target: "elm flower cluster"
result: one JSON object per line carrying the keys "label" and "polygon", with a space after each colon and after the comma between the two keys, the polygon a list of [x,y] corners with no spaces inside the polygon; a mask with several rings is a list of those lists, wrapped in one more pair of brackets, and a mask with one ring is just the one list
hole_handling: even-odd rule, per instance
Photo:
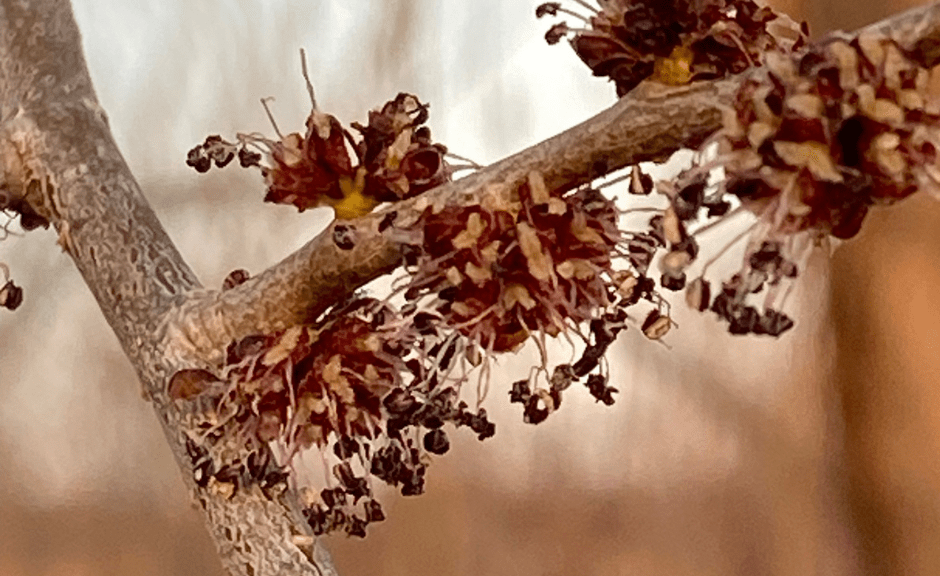
{"label": "elm flower cluster", "polygon": [[406,300],[416,300],[431,292],[438,300],[434,310],[466,337],[484,349],[499,353],[515,349],[536,330],[554,337],[564,330],[567,322],[580,323],[591,319],[597,309],[609,304],[603,276],[612,271],[612,249],[620,240],[616,210],[612,202],[594,190],[585,188],[563,197],[550,195],[540,175],[532,173],[511,201],[505,202],[496,194],[488,194],[479,205],[443,207],[438,211],[428,206],[418,224],[422,233],[421,256],[414,259]]}
{"label": "elm flower cluster", "polygon": [[[353,123],[352,128],[359,134],[358,138],[343,127],[336,118],[317,109],[315,101],[304,134],[291,133],[273,140],[254,134],[238,134],[236,143],[229,142],[214,134],[188,152],[187,164],[200,172],[206,172],[214,165],[220,168],[229,164],[237,157],[242,167],[259,167],[267,185],[266,202],[294,205],[299,211],[320,206],[331,206],[340,219],[350,219],[366,214],[383,202],[396,201],[416,195],[450,180],[451,171],[444,159],[447,148],[432,141],[430,130],[424,125],[428,118],[428,106],[411,94],[401,93],[378,110],[370,111],[368,125]],[[351,149],[356,162],[350,156]]]}
{"label": "elm flower cluster", "polygon": [[[256,484],[268,490],[291,488],[307,495],[304,513],[316,535],[339,530],[355,536],[364,536],[366,526],[385,517],[372,489],[375,480],[399,487],[403,495],[423,494],[429,454],[442,455],[450,449],[445,424],[469,428],[482,440],[496,433],[483,408],[473,412],[458,396],[458,390],[439,376],[442,363],[439,352],[423,352],[427,339],[411,331],[415,324],[391,307],[371,298],[358,298],[335,308],[317,324],[292,327],[273,334],[246,337],[229,345],[225,361],[217,370],[192,369],[176,372],[168,384],[168,396],[180,404],[188,436],[187,445],[199,485],[231,495],[237,489]],[[329,472],[326,485],[317,494],[298,484],[291,473],[296,455],[311,450],[319,452]],[[225,284],[233,285],[246,275],[237,270]]]}
{"label": "elm flower cluster", "polygon": [[766,6],[762,7],[751,0],[597,0],[597,7],[584,0],[572,0],[589,12],[586,16],[563,6],[563,2],[545,2],[536,9],[536,17],[566,15],[579,19],[585,27],[571,27],[565,22],[556,23],[545,36],[551,45],[568,36],[575,52],[596,76],[605,76],[615,83],[618,96],[622,96],[648,77],[665,84],[684,84],[696,80],[713,79],[739,73],[759,62],[764,51],[787,50],[805,41],[806,30]]}
{"label": "elm flower cluster", "polygon": [[[645,274],[656,245],[648,235],[623,233],[619,227],[620,213],[612,201],[597,190],[586,186],[571,191],[550,190],[539,173],[531,172],[523,183],[507,194],[495,189],[487,190],[477,205],[431,205],[419,202],[417,209],[424,212],[410,231],[414,239],[406,248],[407,285],[403,289],[407,305],[420,311],[445,333],[454,333],[472,350],[482,350],[486,357],[515,350],[532,340],[542,353],[543,364],[536,367],[528,379],[514,383],[510,394],[511,402],[523,404],[525,421],[536,425],[559,407],[562,392],[582,377],[591,395],[608,406],[613,403],[615,389],[608,386],[604,355],[620,331],[635,322],[626,311],[643,299],[655,305],[642,323],[643,333],[654,340],[663,336],[671,325],[667,306],[655,291],[655,282]],[[570,338],[572,333],[580,337],[586,348],[578,362],[549,367],[545,349],[545,336]]]}
{"label": "elm flower cluster", "polygon": [[[706,145],[718,144],[717,158],[692,167],[673,182],[659,183],[671,202],[664,216],[674,232],[669,251],[662,261],[664,288],[685,288],[685,275],[698,253],[681,244],[695,238],[685,228],[706,211],[704,231],[720,221],[733,203],[754,214],[758,221],[747,231],[748,243],[741,268],[713,294],[704,274],[710,264],[686,288],[687,300],[694,309],[711,310],[728,323],[732,334],[778,334],[792,326],[792,321],[780,311],[792,280],[799,274],[799,264],[809,249],[831,238],[844,239],[856,236],[871,206],[892,204],[922,189],[935,195],[940,191],[940,104],[930,96],[931,73],[904,55],[893,39],[868,32],[854,39],[837,35],[789,54],[767,53],[764,71],[745,80],[723,122],[723,127]],[[723,180],[709,187],[709,174],[718,167],[724,171]],[[763,309],[749,303],[752,294],[764,293]]]}

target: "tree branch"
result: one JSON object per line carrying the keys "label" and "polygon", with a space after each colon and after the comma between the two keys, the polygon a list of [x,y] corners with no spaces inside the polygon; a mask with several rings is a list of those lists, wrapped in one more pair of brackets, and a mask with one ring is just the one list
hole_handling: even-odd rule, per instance
{"label": "tree branch", "polygon": [[[202,293],[169,313],[165,326],[169,352],[180,362],[198,365],[215,363],[229,342],[251,334],[270,332],[315,319],[321,312],[368,282],[392,271],[400,264],[400,249],[392,237],[379,231],[380,222],[393,211],[397,214],[395,226],[407,226],[419,215],[415,204],[428,202],[458,204],[478,202],[484,193],[508,194],[532,171],[541,172],[549,189],[568,189],[618,169],[643,161],[664,160],[678,148],[699,146],[721,123],[719,103],[728,101],[737,85],[734,79],[669,89],[636,90],[607,110],[581,124],[460,180],[439,187],[423,195],[351,222],[335,222],[307,244],[272,268],[231,290]],[[341,250],[333,240],[337,226],[353,228],[354,248]]]}
{"label": "tree branch", "polygon": [[336,574],[325,550],[315,549],[308,528],[290,501],[270,501],[259,490],[243,491],[230,499],[224,494],[198,488],[193,481],[193,464],[187,454],[178,413],[162,392],[167,375],[179,370],[163,353],[157,329],[162,313],[187,299],[185,294],[199,288],[199,283],[170,240],[140,190],[112,138],[104,111],[99,106],[86,68],[78,30],[67,0],[35,0],[27,3],[0,0],[0,183],[14,198],[23,199],[58,230],[60,247],[71,255],[135,369],[154,407],[186,482],[201,505],[226,567],[234,574],[252,574],[256,576]]}
{"label": "tree branch", "polygon": [[[258,276],[230,291],[204,293],[167,314],[164,326],[172,355],[181,363],[208,367],[217,362],[228,343],[258,332],[271,332],[312,320],[330,306],[368,282],[394,270],[401,263],[400,251],[393,237],[379,231],[379,225],[389,213],[397,213],[396,226],[408,226],[417,216],[416,203],[477,204],[485,193],[509,194],[518,187],[532,170],[541,173],[549,189],[564,191],[609,173],[643,161],[662,161],[681,148],[696,148],[721,126],[721,109],[729,105],[743,78],[739,77],[674,88],[643,84],[606,110],[579,125],[464,178],[429,191],[421,197],[403,202],[351,222],[335,222],[295,253]],[[940,2],[901,13],[857,32],[876,31],[892,36],[923,65],[933,65],[940,61]],[[355,248],[342,251],[333,240],[337,225],[355,229]],[[751,74],[764,73],[759,68]]]}
{"label": "tree branch", "polygon": [[[397,268],[401,258],[394,236],[379,232],[379,223],[394,210],[397,226],[413,223],[421,203],[478,203],[484,194],[508,194],[533,171],[541,173],[550,189],[568,189],[643,160],[662,160],[678,148],[696,147],[720,126],[720,106],[731,98],[741,79],[731,79],[666,90],[644,87],[583,124],[458,181],[372,215],[342,225],[354,227],[354,248],[342,251],[333,240],[337,222],[290,257],[253,279],[227,292],[203,290],[157,220],[116,147],[96,97],[81,52],[79,35],[67,0],[35,0],[28,3],[0,0],[0,183],[11,195],[24,200],[59,232],[59,244],[72,256],[138,375],[158,415],[185,480],[203,509],[225,565],[232,573],[259,576],[279,574],[336,574],[325,552],[315,544],[295,502],[284,496],[270,500],[257,488],[239,490],[233,495],[196,486],[179,411],[166,397],[166,378],[181,368],[215,363],[229,342],[250,334],[268,332],[312,319],[359,286]],[[936,4],[885,20],[876,26],[895,35],[924,65],[940,62],[940,5]]]}

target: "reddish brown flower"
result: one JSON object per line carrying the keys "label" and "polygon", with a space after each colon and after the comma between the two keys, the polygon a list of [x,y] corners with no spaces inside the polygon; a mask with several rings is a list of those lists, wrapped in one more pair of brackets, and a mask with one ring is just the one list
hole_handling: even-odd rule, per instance
{"label": "reddish brown flower", "polygon": [[534,173],[520,188],[515,200],[505,203],[492,196],[475,206],[447,206],[438,211],[428,207],[419,223],[425,243],[407,297],[417,299],[426,293],[435,294],[438,302],[434,309],[443,316],[444,321],[484,349],[499,352],[515,349],[535,331],[555,336],[568,327],[589,320],[611,303],[604,278],[612,269],[612,252],[621,237],[617,227],[617,212],[612,203],[594,190],[582,189],[562,197],[550,195],[540,177]]}
{"label": "reddish brown flower", "polygon": [[[794,323],[780,310],[789,291],[786,287],[797,274],[808,250],[830,238],[847,239],[857,234],[870,207],[894,203],[922,189],[936,194],[940,187],[940,107],[927,93],[931,74],[905,56],[894,41],[868,32],[857,39],[836,35],[788,54],[770,52],[765,55],[766,73],[749,77],[737,93],[733,108],[726,112],[723,128],[705,146],[718,142],[718,157],[683,173],[675,183],[661,183],[660,188],[671,200],[665,218],[675,230],[662,264],[664,287],[680,289],[684,283],[670,284],[688,270],[697,256],[697,244],[685,228],[706,212],[704,221],[720,222],[734,202],[759,218],[752,227],[741,268],[724,282],[712,301],[709,283],[699,276],[687,287],[687,298],[693,309],[710,309],[728,322],[731,333],[779,335]],[[715,186],[706,186],[709,171],[721,167],[725,178]],[[763,306],[750,304],[752,294],[763,293]],[[726,247],[704,264],[702,275],[725,251]]]}
{"label": "reddish brown flower", "polygon": [[[452,173],[444,159],[447,147],[432,142],[430,131],[424,124],[428,117],[427,106],[410,94],[401,93],[378,110],[370,112],[368,125],[352,124],[361,136],[357,139],[344,129],[337,119],[314,108],[307,120],[305,133],[291,133],[274,140],[255,135],[238,134],[238,144],[228,142],[217,136],[209,136],[204,143],[189,151],[186,163],[201,173],[207,171],[214,165],[221,168],[237,156],[242,167],[260,167],[267,185],[265,201],[293,205],[301,211],[318,206],[331,206],[339,219],[351,219],[369,212],[381,202],[401,200],[418,194],[449,180]],[[264,160],[252,147],[267,152]]]}
{"label": "reddish brown flower", "polygon": [[[590,67],[595,76],[606,76],[616,84],[618,97],[624,94],[648,77],[665,84],[684,84],[695,80],[716,78],[741,72],[759,62],[763,52],[780,48],[789,49],[795,42],[804,42],[805,31],[767,7],[762,7],[750,0],[610,0],[599,2],[600,6],[585,17],[554,2],[540,5],[536,11],[537,17],[565,13],[586,22],[587,28],[571,28],[564,22],[554,25],[545,38],[552,44],[571,33],[571,45],[580,58]],[[584,8],[592,8],[585,3],[578,2]]]}

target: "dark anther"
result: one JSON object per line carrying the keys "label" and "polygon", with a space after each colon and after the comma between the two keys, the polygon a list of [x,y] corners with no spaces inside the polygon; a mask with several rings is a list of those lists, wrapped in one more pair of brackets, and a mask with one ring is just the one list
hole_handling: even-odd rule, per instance
{"label": "dark anther", "polygon": [[601,345],[596,344],[587,346],[581,357],[572,367],[573,373],[576,378],[582,377],[597,367],[600,360],[605,354],[607,349],[607,345]]}
{"label": "dark anther", "polygon": [[550,383],[552,390],[560,392],[566,390],[576,378],[573,368],[570,364],[561,364],[556,366],[550,378]]}
{"label": "dark anther", "polygon": [[267,473],[264,477],[261,483],[262,490],[268,490],[280,484],[286,484],[288,478],[290,473],[287,469],[282,470],[277,470]]}
{"label": "dark anther", "polygon": [[337,457],[343,460],[348,459],[359,452],[359,443],[353,437],[342,435],[334,445],[333,450]]}
{"label": "dark anther", "polygon": [[568,26],[565,22],[561,22],[552,26],[545,35],[546,42],[551,45],[557,44],[560,40],[566,36],[569,30]]}
{"label": "dark anther", "polygon": [[339,509],[335,509],[331,511],[331,519],[329,529],[331,531],[339,529],[345,527],[348,519],[346,513]]}
{"label": "dark anther", "polygon": [[711,298],[710,283],[705,279],[700,277],[692,281],[688,286],[686,292],[686,299],[690,307],[702,313],[709,308]]}
{"label": "dark anther", "polygon": [[762,316],[758,312],[753,306],[742,306],[733,313],[730,320],[729,333],[736,335],[744,335],[755,332]]}
{"label": "dark anther", "polygon": [[607,381],[605,377],[598,374],[591,374],[585,384],[592,396],[597,400],[609,406],[615,402],[613,394],[619,391],[615,388],[607,386]]}
{"label": "dark anther", "polygon": [[440,412],[437,408],[431,405],[426,405],[419,413],[415,415],[415,420],[422,426],[429,429],[439,429],[444,425],[444,421]]}
{"label": "dark anther", "polygon": [[649,232],[648,236],[652,237],[659,246],[666,247],[666,242],[665,233],[663,225],[664,220],[662,214],[657,215],[652,217],[649,222]]}
{"label": "dark anther", "polygon": [[219,148],[212,151],[211,156],[215,163],[216,167],[222,168],[229,164],[235,158],[235,153],[230,148],[226,147],[227,148]]}
{"label": "dark anther", "polygon": [[380,233],[383,232],[394,224],[398,214],[397,211],[391,211],[384,216],[380,222],[378,226],[378,230]]}
{"label": "dark anther", "polygon": [[683,271],[677,274],[663,274],[660,282],[663,288],[673,291],[678,291],[683,289],[686,284],[686,275]]}
{"label": "dark anther", "polygon": [[193,479],[199,487],[204,488],[207,486],[213,474],[214,468],[211,460],[207,459],[194,466],[193,475]]}
{"label": "dark anther", "polygon": [[353,515],[346,524],[346,530],[348,535],[363,538],[366,536],[366,532],[365,528],[368,522],[357,516]]}
{"label": "dark anther", "polygon": [[649,195],[653,190],[653,181],[651,176],[643,172],[637,164],[632,167],[629,189],[629,193],[636,195]]}
{"label": "dark anther", "polygon": [[262,158],[261,154],[247,149],[244,147],[238,150],[238,156],[240,167],[246,168],[259,165]]}
{"label": "dark anther", "polygon": [[682,221],[688,220],[694,218],[704,201],[704,192],[707,185],[707,180],[703,177],[695,180],[680,191],[677,196],[673,198],[672,204],[678,218]]}
{"label": "dark anther", "polygon": [[756,334],[765,334],[776,337],[793,327],[794,323],[792,319],[785,314],[771,309],[766,309],[763,315],[758,322],[755,328]]}
{"label": "dark anther", "polygon": [[396,415],[410,413],[417,405],[417,400],[408,392],[400,388],[395,388],[383,399],[383,404],[388,412]]}
{"label": "dark anther", "polygon": [[653,329],[657,322],[658,322],[664,318],[663,314],[657,309],[652,309],[648,314],[646,318],[641,326],[641,330],[645,333],[649,330]]}
{"label": "dark anther", "polygon": [[466,424],[478,435],[478,439],[482,441],[495,435],[495,425],[487,419],[487,411],[481,407],[476,415],[471,415]]}
{"label": "dark anther", "polygon": [[205,154],[202,146],[200,145],[190,150],[187,155],[186,164],[200,173],[206,173],[211,167],[211,159],[207,156]]}
{"label": "dark anther", "polygon": [[426,433],[423,439],[424,448],[430,453],[440,455],[444,454],[449,450],[450,446],[449,441],[445,432],[439,429],[435,429]]}
{"label": "dark anther", "polygon": [[553,16],[557,15],[557,10],[561,8],[561,4],[558,2],[547,2],[540,5],[536,8],[536,17],[541,18],[547,15]]}
{"label": "dark anther", "polygon": [[317,506],[313,508],[304,509],[304,515],[314,534],[314,535],[319,536],[325,534],[329,527],[328,511],[320,506]]}
{"label": "dark anther", "polygon": [[749,259],[749,264],[752,269],[768,272],[777,268],[781,265],[783,258],[780,253],[781,245],[779,242],[764,241],[758,251],[752,254]]}
{"label": "dark anther", "polygon": [[429,336],[437,334],[437,327],[441,320],[441,319],[438,315],[427,312],[419,312],[413,317],[412,324],[421,336]]}
{"label": "dark anther", "polygon": [[195,463],[207,456],[208,452],[203,448],[198,445],[191,439],[187,437],[185,447],[188,455],[193,463]]}
{"label": "dark anther", "polygon": [[367,522],[379,522],[385,520],[385,515],[379,502],[375,500],[368,500],[364,505]]}
{"label": "dark anther", "polygon": [[702,204],[706,208],[708,217],[721,217],[728,213],[731,207],[730,202],[722,200],[717,200],[713,201],[707,201]]}
{"label": "dark anther", "polygon": [[30,231],[41,227],[45,229],[49,227],[50,222],[44,217],[37,213],[34,209],[28,202],[23,201],[14,209],[19,213],[20,219],[20,226],[26,231]]}
{"label": "dark anther", "polygon": [[548,416],[550,412],[547,407],[544,406],[544,401],[539,395],[533,394],[529,398],[525,405],[523,417],[525,423],[534,424],[538,424],[544,421]]}
{"label": "dark anther", "polygon": [[422,494],[425,488],[425,477],[426,467],[420,463],[406,468],[403,471],[401,480],[402,484],[401,493],[404,496],[416,496]]}
{"label": "dark anther", "polygon": [[453,357],[456,352],[458,341],[455,339],[450,342],[443,354],[439,358],[437,363],[441,370],[447,370],[450,366],[451,361]]}
{"label": "dark anther", "polygon": [[23,298],[23,291],[21,287],[16,286],[12,280],[9,280],[0,290],[0,307],[6,308],[12,311],[16,309],[22,304]]}
{"label": "dark anther", "polygon": [[258,451],[254,451],[250,453],[247,459],[247,472],[249,477],[253,480],[260,480],[265,477],[270,461],[270,452],[265,449]]}
{"label": "dark anther", "polygon": [[512,384],[510,392],[510,403],[526,403],[531,395],[531,391],[528,380],[519,380]]}
{"label": "dark anther", "polygon": [[235,492],[237,492],[242,474],[241,473],[241,466],[227,465],[214,474],[214,478],[219,482],[232,484],[235,488],[230,498],[234,497]]}

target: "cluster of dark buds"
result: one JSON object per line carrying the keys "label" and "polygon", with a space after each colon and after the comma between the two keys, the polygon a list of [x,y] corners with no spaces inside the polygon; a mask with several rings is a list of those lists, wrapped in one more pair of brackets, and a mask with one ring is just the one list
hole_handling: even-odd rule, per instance
{"label": "cluster of dark buds", "polygon": [[615,341],[617,336],[626,326],[627,315],[624,309],[617,309],[589,322],[591,338],[580,358],[574,364],[560,364],[553,369],[547,383],[548,387],[541,387],[532,378],[520,380],[513,383],[509,392],[510,402],[522,404],[524,408],[523,417],[526,423],[539,424],[560,407],[562,399],[562,393],[574,383],[586,376],[585,386],[595,400],[609,406],[615,402],[613,394],[619,391],[608,385],[608,373],[601,364],[610,345]]}
{"label": "cluster of dark buds", "polygon": [[[904,55],[895,42],[872,32],[853,38],[835,35],[787,54],[767,53],[764,70],[744,81],[724,119],[723,128],[705,144],[718,144],[717,156],[700,161],[674,181],[659,184],[671,203],[659,221],[651,222],[651,234],[661,230],[668,250],[661,262],[664,288],[685,291],[688,304],[696,310],[711,310],[728,323],[730,333],[779,335],[794,324],[781,310],[804,261],[811,249],[832,239],[848,239],[857,234],[871,206],[891,204],[923,189],[936,195],[940,189],[940,104],[929,96],[931,73]],[[758,220],[707,261],[691,283],[685,277],[699,253],[695,237],[742,212],[751,212]],[[704,274],[733,244],[748,238],[741,267],[714,293]],[[723,180],[709,186],[709,176],[717,167],[724,170]],[[758,293],[764,294],[762,307],[748,303]],[[687,224],[705,220],[694,233],[687,232]]]}
{"label": "cluster of dark buds", "polygon": [[286,488],[289,475],[288,469],[277,465],[268,446],[255,446],[224,463],[218,464],[205,447],[205,442],[197,442],[187,437],[185,446],[193,468],[193,479],[197,486],[206,489],[216,490],[231,497],[240,487],[258,485],[270,498]]}
{"label": "cluster of dark buds", "polygon": [[[385,518],[372,490],[373,480],[397,487],[404,496],[424,493],[427,466],[433,456],[445,454],[450,448],[449,428],[467,427],[481,440],[494,436],[495,427],[480,404],[489,384],[489,362],[494,355],[518,349],[528,339],[542,350],[543,363],[530,382],[513,386],[512,401],[524,404],[524,420],[538,424],[561,405],[561,393],[580,380],[596,400],[610,406],[617,390],[609,385],[605,354],[618,335],[633,321],[627,311],[642,300],[655,304],[640,325],[650,339],[660,339],[671,326],[667,307],[655,291],[655,282],[646,276],[650,246],[659,246],[651,234],[623,235],[618,228],[619,211],[603,193],[588,187],[565,191],[548,190],[540,175],[534,172],[509,195],[491,189],[477,206],[447,206],[418,201],[419,220],[395,233],[409,242],[405,247],[407,282],[385,301],[360,296],[336,306],[316,323],[241,339],[228,347],[224,364],[213,370],[197,369],[177,371],[168,384],[168,396],[181,404],[184,427],[199,450],[199,478],[209,489],[232,491],[252,481],[276,489],[299,452],[317,449],[330,473],[322,490],[308,493],[305,514],[316,534],[339,530],[361,537],[369,523]],[[548,370],[545,337],[568,336],[574,331],[586,345],[578,361]],[[462,385],[479,369],[475,409],[461,398]],[[259,472],[258,458],[273,449],[277,466]],[[228,290],[249,279],[245,271],[235,271],[225,281]],[[402,295],[405,303],[398,309],[390,303],[394,295]],[[544,373],[547,386],[541,386],[536,375]],[[394,216],[382,228],[396,227]]]}
{"label": "cluster of dark buds", "polygon": [[[280,486],[298,453],[318,449],[325,463],[331,462],[333,479],[307,507],[308,520],[316,533],[342,529],[351,535],[364,536],[365,525],[384,517],[371,489],[373,478],[400,488],[403,495],[422,494],[429,455],[443,455],[450,447],[444,425],[470,428],[481,440],[493,436],[495,429],[482,408],[472,412],[446,377],[454,342],[433,344],[427,321],[414,314],[406,317],[390,306],[370,298],[358,298],[334,308],[317,324],[293,327],[274,334],[247,337],[228,346],[225,362],[218,370],[192,369],[175,372],[168,385],[168,396],[181,404],[184,427],[190,433],[197,484],[227,493],[254,482],[267,489]],[[233,284],[248,277],[238,270],[230,276]],[[273,448],[278,464],[266,459]]]}
{"label": "cluster of dark buds", "polygon": [[348,512],[348,499],[346,491],[342,488],[327,489],[320,491],[319,501],[303,509],[305,519],[311,527],[314,535],[318,536],[336,531],[345,531],[348,535],[362,538],[366,537],[366,529],[369,524],[386,520],[381,504],[375,499],[364,499],[362,507],[363,511],[361,515]]}
{"label": "cluster of dark buds", "polygon": [[567,37],[576,53],[591,69],[594,75],[607,77],[616,84],[618,97],[624,95],[647,78],[666,84],[685,84],[695,80],[714,79],[741,72],[760,62],[761,54],[774,50],[788,51],[804,42],[807,30],[767,7],[762,7],[751,0],[598,0],[596,7],[583,0],[573,0],[589,13],[584,15],[563,6],[563,2],[546,2],[537,7],[537,17],[567,15],[582,21],[582,27],[572,27],[563,21],[551,27],[546,36],[548,43],[554,44]]}
{"label": "cluster of dark buds", "polygon": [[246,168],[261,165],[262,155],[249,149],[246,145],[237,146],[225,141],[219,135],[212,135],[207,137],[203,143],[190,150],[187,154],[186,164],[201,173],[208,172],[214,164],[218,169],[226,166],[237,156],[241,167]]}
{"label": "cluster of dark buds", "polygon": [[238,134],[236,142],[229,142],[214,134],[188,152],[187,164],[200,172],[207,172],[213,164],[221,169],[237,157],[242,167],[259,167],[267,184],[266,202],[294,205],[299,211],[320,206],[331,206],[340,219],[351,219],[367,213],[383,202],[396,201],[416,195],[451,179],[451,169],[445,161],[446,147],[432,141],[430,130],[424,125],[428,118],[428,106],[411,94],[401,93],[378,110],[370,111],[367,125],[352,123],[357,138],[334,117],[318,110],[315,101],[304,132],[281,135],[275,141],[256,134]]}

